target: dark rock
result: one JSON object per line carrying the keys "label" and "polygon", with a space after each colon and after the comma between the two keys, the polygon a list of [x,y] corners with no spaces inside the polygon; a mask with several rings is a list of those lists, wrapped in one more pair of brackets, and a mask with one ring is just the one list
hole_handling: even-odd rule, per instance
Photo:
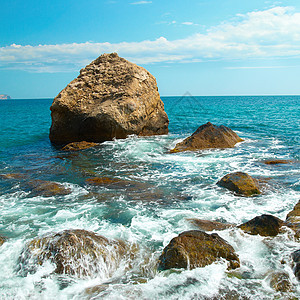
{"label": "dark rock", "polygon": [[80,75],[70,83],[59,94],[54,100],[51,109],[52,124],[50,131],[50,141],[56,144],[63,144],[80,141],[97,142],[101,142],[118,138],[125,138],[129,135],[134,134],[142,136],[167,134],[169,121],[167,115],[164,110],[164,105],[160,98],[155,78],[145,69],[119,57],[115,52],[111,54],[104,54],[99,57],[90,64],[80,71]]}
{"label": "dark rock", "polygon": [[279,233],[280,229],[280,228],[284,223],[283,221],[278,218],[271,215],[264,214],[260,216],[258,216],[243,224],[238,226],[238,227],[247,233],[252,235],[271,236],[275,236]]}
{"label": "dark rock", "polygon": [[239,259],[232,246],[230,245],[216,233],[212,234],[208,234],[202,231],[187,231],[172,239],[168,245],[165,248],[159,259],[158,270],[165,270],[175,268],[193,269],[198,267],[202,267],[211,264],[221,258],[228,260],[230,269],[238,268],[240,265]]}
{"label": "dark rock", "polygon": [[213,125],[213,124],[209,122],[200,126],[192,135],[176,145],[175,148],[169,152],[173,153],[185,151],[192,151],[205,149],[216,148],[232,148],[237,143],[243,141],[238,135],[229,128],[222,125],[220,126]]}
{"label": "dark rock", "polygon": [[291,160],[281,160],[278,159],[274,160],[265,160],[264,163],[268,165],[272,165],[283,164],[288,164],[292,162]]}
{"label": "dark rock", "polygon": [[98,276],[106,272],[105,276],[110,276],[118,267],[121,261],[130,255],[130,250],[123,241],[110,240],[102,236],[96,235],[95,233],[84,230],[66,230],[62,232],[35,239],[27,243],[19,259],[19,271],[21,275],[25,276],[29,273],[35,273],[37,265],[43,265],[46,260],[50,260],[56,266],[54,273],[74,275],[79,277],[86,276]]}
{"label": "dark rock", "polygon": [[187,219],[187,221],[190,221],[193,225],[197,227],[201,230],[205,231],[222,230],[235,227],[237,225],[232,224],[219,222],[215,221],[204,220],[200,219],[196,219],[190,218],[192,219]]}
{"label": "dark rock", "polygon": [[61,184],[55,182],[39,180],[35,180],[26,183],[27,187],[31,190],[30,196],[42,196],[46,197],[59,196],[67,195],[71,193],[71,190],[65,187]]}
{"label": "dark rock", "polygon": [[63,147],[62,150],[65,151],[76,151],[83,150],[94,147],[98,145],[97,143],[88,142],[84,141],[80,141],[82,142],[76,142],[70,143]]}
{"label": "dark rock", "polygon": [[300,199],[297,204],[294,206],[293,210],[289,212],[286,218],[285,225],[295,231],[295,235],[296,239],[299,239],[300,237]]}
{"label": "dark rock", "polygon": [[246,196],[251,196],[256,195],[261,193],[259,188],[258,183],[256,180],[246,173],[240,172],[234,172],[236,173],[231,173],[224,176],[217,184],[222,187],[229,189],[229,190],[241,195]]}
{"label": "dark rock", "polygon": [[294,273],[298,280],[300,280],[300,249],[292,253],[292,258],[294,267],[293,269]]}
{"label": "dark rock", "polygon": [[272,273],[270,276],[270,286],[277,292],[291,292],[292,290],[292,284],[289,276],[288,273],[287,273],[283,271],[279,271]]}

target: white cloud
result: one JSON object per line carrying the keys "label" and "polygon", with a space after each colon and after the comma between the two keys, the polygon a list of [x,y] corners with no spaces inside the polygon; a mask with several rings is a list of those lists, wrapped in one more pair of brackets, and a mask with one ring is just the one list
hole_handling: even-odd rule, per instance
{"label": "white cloud", "polygon": [[224,59],[230,60],[237,59],[262,58],[262,59],[300,57],[300,14],[289,7],[275,7],[267,10],[251,12],[244,15],[239,15],[234,23],[223,23],[217,26],[209,28],[206,32],[192,35],[182,39],[171,40],[161,37],[155,40],[147,40],[139,42],[106,43],[97,43],[91,42],[53,45],[23,46],[14,44],[10,46],[0,48],[0,68],[13,69],[20,69],[40,72],[73,71],[77,70],[103,53],[117,52],[122,56],[138,64],[146,64],[166,62],[191,62]]}
{"label": "white cloud", "polygon": [[136,1],[138,2],[133,2],[129,4],[136,5],[150,4],[153,2],[151,1]]}
{"label": "white cloud", "polygon": [[183,25],[188,25],[189,26],[194,25],[198,25],[192,22],[187,21],[185,22],[180,23]]}

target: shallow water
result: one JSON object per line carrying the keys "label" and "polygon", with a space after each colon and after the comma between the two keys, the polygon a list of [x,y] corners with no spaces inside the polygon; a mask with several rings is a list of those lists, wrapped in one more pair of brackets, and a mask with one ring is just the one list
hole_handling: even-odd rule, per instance
{"label": "shallow water", "polygon": [[[185,230],[197,229],[186,219],[195,218],[240,224],[266,212],[284,220],[287,214],[300,199],[300,141],[299,136],[300,96],[210,97],[162,97],[170,120],[170,134],[165,136],[145,137],[131,136],[124,140],[105,142],[97,147],[76,153],[65,153],[51,146],[47,135],[51,124],[50,111],[51,99],[0,101],[1,144],[0,149],[0,174],[18,174],[12,178],[0,177],[0,234],[8,238],[0,248],[0,299],[176,299],[222,299],[222,294],[232,298],[269,299],[288,297],[285,293],[276,292],[269,286],[270,271],[283,270],[289,273],[294,289],[289,296],[300,297],[300,289],[289,263],[281,264],[282,260],[289,261],[290,253],[299,248],[299,244],[293,240],[288,230],[274,238],[247,235],[236,228],[216,232],[233,246],[240,258],[241,266],[238,272],[243,276],[230,276],[226,270],[226,262],[222,261],[206,267],[193,270],[156,272],[156,261],[163,249],[173,237]],[[139,254],[129,270],[123,263],[110,278],[97,275],[80,279],[75,276],[53,274],[54,266],[49,263],[38,267],[37,272],[21,277],[16,270],[19,256],[25,244],[33,238],[55,232],[76,228],[90,230],[109,238],[122,240],[139,245]],[[169,154],[169,150],[207,121],[228,126],[246,140],[231,149]],[[267,187],[262,195],[250,198],[236,196],[215,184],[225,173],[242,171],[267,180]],[[30,183],[35,180],[55,181],[72,190],[72,194],[48,197],[33,193]],[[93,177],[107,177],[130,181],[130,185],[125,188],[122,184],[109,187],[88,184],[86,180]],[[267,165],[262,162],[267,159],[283,159],[294,160],[291,164]],[[100,285],[92,291],[85,289]]]}

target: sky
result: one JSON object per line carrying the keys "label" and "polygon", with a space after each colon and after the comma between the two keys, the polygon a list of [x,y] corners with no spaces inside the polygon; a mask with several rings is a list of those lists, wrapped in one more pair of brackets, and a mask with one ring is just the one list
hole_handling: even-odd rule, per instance
{"label": "sky", "polygon": [[128,0],[80,0],[0,0],[0,94],[9,94],[13,99],[34,98],[53,98],[72,80],[78,76],[80,70],[103,53],[117,52],[121,56],[145,68],[156,77],[161,96],[179,96],[189,93],[195,96],[226,95],[300,95],[300,0],[269,1],[259,0],[154,0],[150,1]]}

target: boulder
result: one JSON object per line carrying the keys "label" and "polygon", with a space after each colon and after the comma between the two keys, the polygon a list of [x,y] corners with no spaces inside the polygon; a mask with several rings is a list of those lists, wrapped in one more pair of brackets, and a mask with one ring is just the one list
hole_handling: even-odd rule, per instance
{"label": "boulder", "polygon": [[235,172],[226,175],[217,183],[218,185],[236,193],[240,195],[247,196],[251,196],[261,194],[258,184],[257,180],[256,180],[246,173],[240,172]]}
{"label": "boulder", "polygon": [[222,125],[220,126],[213,125],[213,124],[209,122],[200,126],[192,135],[176,145],[175,148],[169,152],[173,153],[185,151],[192,151],[205,149],[216,148],[232,148],[237,143],[243,141],[236,133],[229,128]]}
{"label": "boulder", "polygon": [[102,55],[80,71],[80,75],[70,83],[62,90],[54,100],[51,109],[52,124],[50,130],[50,141],[56,144],[65,144],[78,141],[101,142],[118,138],[125,138],[129,135],[134,134],[143,136],[167,134],[169,121],[158,91],[156,80],[147,70],[128,61],[120,57],[115,53]]}
{"label": "boulder", "polygon": [[83,150],[94,147],[98,145],[98,143],[89,142],[83,141],[79,142],[73,142],[66,145],[61,149],[64,151],[76,151]]}
{"label": "boulder", "polygon": [[110,277],[113,272],[117,269],[122,259],[128,257],[129,250],[123,241],[111,240],[89,231],[75,229],[77,230],[66,230],[58,233],[45,236],[41,238],[37,238],[27,243],[21,254],[19,261],[18,270],[21,275],[25,276],[29,273],[35,273],[38,265],[43,265],[47,259],[55,265],[55,273],[73,275],[78,277],[91,276],[98,276],[106,278]]}
{"label": "boulder", "polygon": [[279,233],[280,229],[281,226],[284,225],[284,222],[278,218],[271,215],[265,214],[256,217],[247,222],[240,225],[238,227],[247,233],[252,235],[271,236],[275,236]]}
{"label": "boulder", "polygon": [[232,246],[230,245],[216,233],[208,234],[202,231],[192,230],[194,231],[187,231],[172,239],[168,245],[164,249],[159,259],[158,268],[160,270],[165,270],[175,268],[193,269],[199,267],[203,267],[223,258],[227,260],[229,264],[229,269],[239,268],[240,264],[239,259]]}
{"label": "boulder", "polygon": [[294,206],[293,210],[289,212],[286,218],[285,225],[295,231],[295,236],[298,240],[300,236],[300,199],[297,204]]}
{"label": "boulder", "polygon": [[207,231],[220,230],[224,230],[226,229],[235,227],[235,225],[234,224],[218,222],[216,221],[205,220],[192,218],[191,219],[187,219],[187,221],[191,222],[193,225],[199,228],[199,230]]}

